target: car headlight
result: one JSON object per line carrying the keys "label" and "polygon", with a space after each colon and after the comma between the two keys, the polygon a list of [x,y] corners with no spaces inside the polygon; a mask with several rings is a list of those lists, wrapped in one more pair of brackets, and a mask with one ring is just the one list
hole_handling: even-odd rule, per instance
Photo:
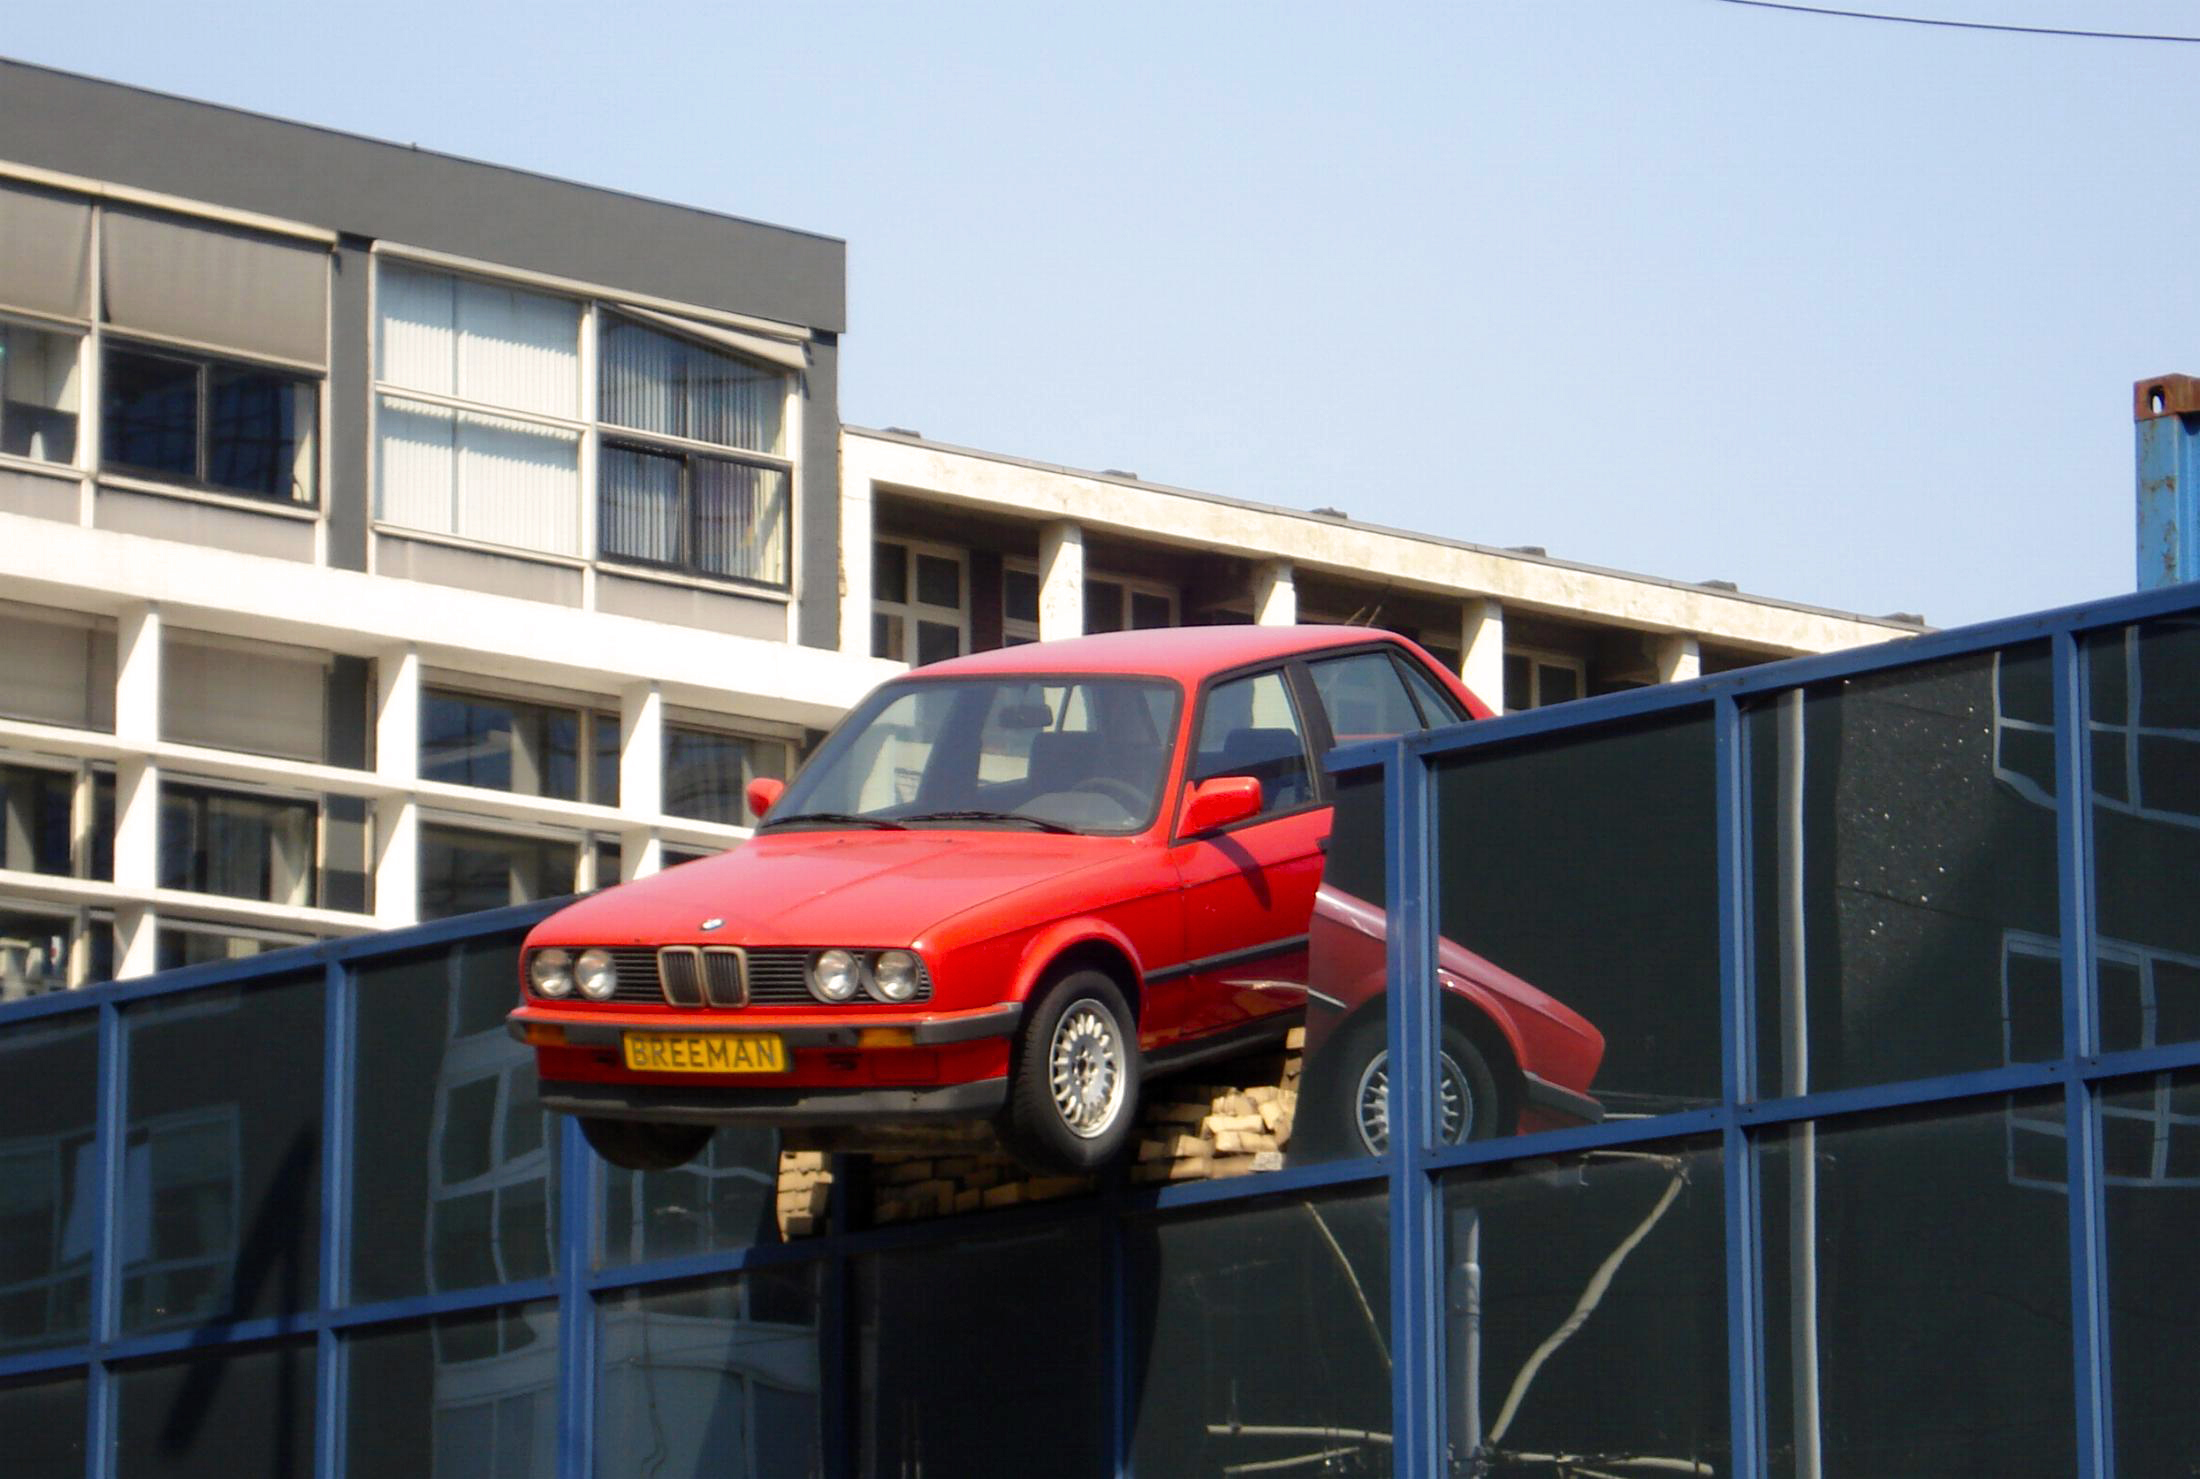
{"label": "car headlight", "polygon": [[551,948],[536,951],[529,962],[529,977],[535,991],[545,998],[563,998],[573,991],[572,958],[569,952],[563,949]]}
{"label": "car headlight", "polygon": [[611,998],[616,988],[616,972],[610,952],[602,949],[591,949],[581,954],[574,968],[574,978],[579,991],[585,997],[594,1001],[605,1001]]}
{"label": "car headlight", "polygon": [[851,1000],[862,987],[862,973],[859,961],[851,952],[841,949],[829,949],[819,953],[813,960],[810,973],[810,989],[820,1000],[832,1003],[841,1003]]}
{"label": "car headlight", "polygon": [[918,959],[908,951],[890,950],[876,956],[870,978],[865,984],[869,994],[882,1002],[903,1003],[913,1000],[918,992],[920,977]]}

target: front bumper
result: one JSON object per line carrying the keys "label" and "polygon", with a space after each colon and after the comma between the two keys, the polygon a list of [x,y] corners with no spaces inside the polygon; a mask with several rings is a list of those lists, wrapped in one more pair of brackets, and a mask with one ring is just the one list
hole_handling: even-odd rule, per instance
{"label": "front bumper", "polygon": [[990,1118],[1006,1105],[1008,1080],[1004,1077],[936,1087],[908,1088],[743,1088],[735,1092],[708,1086],[543,1081],[540,1086],[541,1104],[556,1111],[599,1118],[704,1124],[762,1124],[786,1126],[860,1125],[874,1127]]}
{"label": "front bumper", "polygon": [[562,1032],[562,1046],[618,1049],[625,1031],[668,1032],[704,1035],[774,1033],[792,1048],[853,1050],[863,1046],[863,1032],[908,1030],[910,1046],[925,1047],[951,1045],[1014,1034],[1024,1008],[1017,1002],[962,1013],[921,1016],[868,1014],[845,1022],[819,1023],[813,1015],[791,1023],[745,1012],[643,1016],[593,1010],[560,1009],[530,1003],[513,1011],[507,1018],[508,1033],[521,1041],[542,1047],[541,1038],[530,1034],[530,1028],[556,1028]]}

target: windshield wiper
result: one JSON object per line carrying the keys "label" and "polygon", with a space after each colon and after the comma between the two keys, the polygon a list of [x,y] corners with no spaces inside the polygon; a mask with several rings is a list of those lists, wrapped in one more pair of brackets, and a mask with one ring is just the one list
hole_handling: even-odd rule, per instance
{"label": "windshield wiper", "polygon": [[1074,833],[1075,828],[1041,817],[1019,813],[977,809],[956,809],[904,815],[899,820],[906,822],[931,821],[996,821],[1026,824],[1048,832],[1065,834]]}
{"label": "windshield wiper", "polygon": [[827,811],[813,811],[765,819],[759,825],[758,830],[800,822],[817,822],[867,826],[878,829],[907,830],[900,821],[882,817]]}

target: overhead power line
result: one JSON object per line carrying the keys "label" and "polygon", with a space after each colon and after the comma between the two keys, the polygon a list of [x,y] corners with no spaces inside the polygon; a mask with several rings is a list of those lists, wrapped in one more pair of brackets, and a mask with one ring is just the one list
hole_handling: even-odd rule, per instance
{"label": "overhead power line", "polygon": [[2200,36],[2173,34],[2141,33],[2031,26],[2002,23],[1981,22],[1862,11],[1788,3],[1783,0],[1719,0],[1723,3],[1801,14],[1940,28],[2070,38],[2189,44],[2200,44]]}

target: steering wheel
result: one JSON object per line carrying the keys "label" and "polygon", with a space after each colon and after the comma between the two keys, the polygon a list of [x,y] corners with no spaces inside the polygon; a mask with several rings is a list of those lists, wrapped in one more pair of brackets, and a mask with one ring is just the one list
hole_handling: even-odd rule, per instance
{"label": "steering wheel", "polygon": [[1103,795],[1116,802],[1130,815],[1135,816],[1147,809],[1150,797],[1128,782],[1110,776],[1091,776],[1077,782],[1069,788],[1073,792],[1091,792]]}

